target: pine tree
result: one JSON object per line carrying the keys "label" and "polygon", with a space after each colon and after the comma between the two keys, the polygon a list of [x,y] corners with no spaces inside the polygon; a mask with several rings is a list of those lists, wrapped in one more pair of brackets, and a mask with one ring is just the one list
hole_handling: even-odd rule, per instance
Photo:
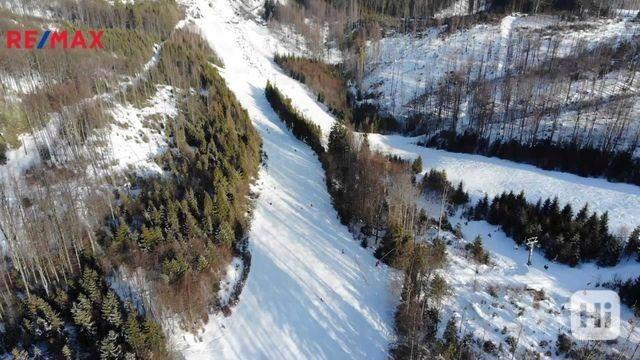
{"label": "pine tree", "polygon": [[36,336],[38,338],[55,338],[62,335],[64,324],[59,314],[43,299],[39,297],[33,297],[27,301],[24,325],[32,336]]}
{"label": "pine tree", "polygon": [[73,360],[74,358],[72,348],[68,345],[70,344],[65,344],[62,349],[61,352],[64,360]]}
{"label": "pine tree", "polygon": [[459,346],[458,331],[456,323],[455,318],[452,316],[447,323],[443,335],[443,337],[445,348],[450,348],[457,349]]}
{"label": "pine tree", "polygon": [[129,242],[130,238],[130,233],[128,225],[123,221],[125,220],[121,220],[116,232],[114,240],[115,243],[121,245],[119,244],[124,244]]}
{"label": "pine tree", "polygon": [[422,156],[418,156],[418,158],[416,158],[412,164],[412,172],[415,176],[416,175],[422,172],[423,166]]}
{"label": "pine tree", "polygon": [[149,228],[144,225],[143,224],[141,233],[138,240],[140,248],[144,250],[149,251],[153,250],[157,244],[162,240],[162,234],[160,229],[155,227]]}
{"label": "pine tree", "polygon": [[213,220],[215,215],[215,211],[213,201],[209,193],[205,192],[204,196],[203,205],[203,215],[204,229],[207,234],[213,234],[214,224]]}
{"label": "pine tree", "polygon": [[143,327],[145,336],[145,340],[147,348],[157,353],[161,353],[164,352],[165,346],[165,339],[161,326],[148,318],[146,318],[143,324]]}
{"label": "pine tree", "polygon": [[235,236],[233,231],[231,227],[227,222],[223,222],[220,226],[216,234],[216,241],[220,244],[228,248],[232,248],[231,247],[235,241]]}
{"label": "pine tree", "polygon": [[85,267],[80,281],[80,285],[85,294],[86,294],[93,303],[101,303],[102,295],[100,279],[98,274],[95,270],[88,267]]}
{"label": "pine tree", "polygon": [[329,152],[335,161],[337,162],[338,168],[340,168],[346,165],[346,160],[348,156],[351,152],[351,143],[349,134],[348,130],[344,124],[340,122],[335,122],[332,127],[330,133],[328,146]]}
{"label": "pine tree", "polygon": [[616,265],[619,261],[623,250],[623,246],[619,238],[615,236],[607,234],[604,239],[601,245],[601,250],[599,255],[598,264],[602,266],[612,266]]}
{"label": "pine tree", "polygon": [[631,256],[636,255],[639,261],[640,259],[640,226],[634,229],[631,233],[627,241],[625,248],[625,255]]}
{"label": "pine tree", "polygon": [[75,324],[79,327],[82,333],[89,337],[92,337],[96,335],[96,326],[94,321],[92,312],[93,310],[91,301],[83,294],[80,294],[77,301],[73,303],[71,311],[73,320]]}
{"label": "pine tree", "polygon": [[118,299],[114,291],[109,291],[102,304],[102,318],[111,326],[115,328],[119,328],[122,324],[122,317],[121,313]]}
{"label": "pine tree", "polygon": [[119,345],[118,337],[117,333],[112,330],[110,330],[107,335],[100,343],[100,348],[99,348],[101,360],[119,360],[122,355],[122,351],[120,343]]}
{"label": "pine tree", "polygon": [[145,346],[145,336],[141,328],[137,318],[136,313],[130,313],[124,326],[124,337],[126,342],[136,353],[140,355],[144,352]]}

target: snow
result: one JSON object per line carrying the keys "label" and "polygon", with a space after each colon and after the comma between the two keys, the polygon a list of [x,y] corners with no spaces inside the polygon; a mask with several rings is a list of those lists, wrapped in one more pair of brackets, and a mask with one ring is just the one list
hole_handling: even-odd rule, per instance
{"label": "snow", "polygon": [[545,15],[527,16],[519,14],[505,16],[498,24],[479,24],[467,29],[460,30],[444,35],[441,28],[430,28],[418,34],[396,34],[368,44],[368,60],[363,87],[364,91],[379,95],[379,102],[384,110],[401,119],[409,115],[412,109],[410,102],[431,86],[435,86],[451,71],[464,70],[467,66],[471,66],[472,80],[482,71],[488,80],[501,76],[506,69],[507,58],[509,45],[524,37],[530,38],[535,45],[540,38],[540,47],[532,57],[538,62],[545,60],[551,52],[550,44],[552,36],[560,40],[556,57],[566,57],[585,42],[590,49],[600,45],[613,45],[637,36],[640,30],[640,24],[632,22],[628,17],[570,23],[566,22],[555,16]]}
{"label": "snow", "polygon": [[587,203],[592,211],[603,212],[608,210],[611,230],[616,230],[623,227],[631,228],[640,225],[640,187],[621,183],[612,183],[600,178],[586,178],[562,172],[543,170],[533,166],[500,159],[483,156],[448,152],[414,145],[421,138],[410,138],[394,135],[369,134],[368,137],[372,147],[384,152],[395,154],[407,159],[413,159],[422,156],[425,172],[431,169],[445,170],[449,180],[455,183],[462,181],[473,200],[481,198],[486,193],[491,197],[506,191],[523,192],[530,202],[557,196],[561,204],[570,203],[576,211]]}
{"label": "snow", "polygon": [[239,302],[228,319],[218,314],[212,315],[204,330],[196,336],[182,333],[173,335],[176,349],[187,359],[229,358],[238,359],[322,358],[339,359],[363,358],[372,359],[385,359],[390,342],[394,340],[393,319],[396,297],[392,291],[393,272],[385,266],[376,267],[374,257],[353,239],[347,228],[340,224],[324,182],[324,171],[312,150],[293,137],[272,110],[263,94],[267,80],[274,82],[306,112],[325,124],[322,129],[327,131],[333,120],[299,84],[285,76],[272,61],[274,51],[283,50],[266,28],[240,16],[244,11],[235,7],[239,3],[226,0],[188,2],[188,14],[199,14],[193,21],[226,65],[221,73],[242,104],[247,109],[255,127],[260,132],[268,159],[255,189],[260,195],[255,205],[249,239],[252,258],[250,272]]}
{"label": "snow", "polygon": [[221,306],[225,306],[229,304],[230,299],[236,287],[239,286],[239,282],[241,281],[244,268],[244,264],[241,258],[235,256],[232,261],[225,270],[225,277],[221,282],[221,286],[218,292],[218,296]]}
{"label": "snow", "polygon": [[[519,345],[543,354],[549,349],[553,354],[542,358],[564,358],[555,356],[555,342],[561,331],[570,335],[570,315],[569,298],[575,292],[581,290],[602,289],[601,284],[617,279],[625,279],[637,276],[640,271],[640,264],[631,259],[611,268],[598,268],[594,263],[584,264],[575,268],[550,262],[536,251],[532,257],[533,266],[526,266],[528,252],[524,247],[514,248],[514,241],[496,227],[482,221],[465,222],[456,216],[452,223],[460,222],[464,239],[460,240],[448,233],[444,237],[451,241],[448,250],[449,266],[443,270],[454,295],[445,300],[444,307],[455,309],[455,312],[444,312],[441,331],[451,315],[459,322],[464,318],[464,333],[472,333],[478,338],[492,341],[507,347],[503,340],[508,336],[517,337],[522,327]],[[634,318],[629,308],[622,306],[622,330],[617,344],[607,347],[627,350],[629,355],[640,339],[640,330],[629,321]],[[491,252],[491,266],[476,265],[465,256],[464,245],[474,239],[478,235],[482,235],[484,248]],[[544,300],[535,301],[533,290],[544,291]],[[496,294],[495,298],[487,292],[488,287],[493,287]],[[539,345],[544,339],[551,345],[544,347]],[[508,332],[502,335],[503,326]]]}
{"label": "snow", "polygon": [[[461,16],[470,14],[469,7],[469,0],[458,0],[454,2],[449,6],[439,11],[433,16],[436,18],[445,18],[455,16]],[[478,7],[474,9],[474,13],[484,10],[486,5],[483,3]]]}
{"label": "snow", "polygon": [[[139,109],[130,104],[115,104],[111,112],[115,122],[109,126],[109,137],[110,145],[108,149],[115,163],[114,170],[125,170],[133,167],[143,172],[148,171],[158,173],[162,172],[160,166],[154,162],[154,158],[167,150],[166,136],[162,130],[164,121],[168,118],[175,118],[178,112],[175,101],[174,90],[169,86],[160,86],[157,92],[149,101],[149,105]],[[160,116],[163,121],[159,123],[151,121],[154,115]]]}

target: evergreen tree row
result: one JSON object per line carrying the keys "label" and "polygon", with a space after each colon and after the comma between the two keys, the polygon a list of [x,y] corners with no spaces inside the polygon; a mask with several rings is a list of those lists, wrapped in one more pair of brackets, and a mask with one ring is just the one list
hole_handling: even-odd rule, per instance
{"label": "evergreen tree row", "polygon": [[629,279],[625,281],[620,281],[613,284],[617,291],[619,295],[622,302],[632,308],[636,314],[640,314],[640,277],[633,279]]}
{"label": "evergreen tree row", "polygon": [[558,144],[549,140],[543,140],[532,143],[522,144],[516,140],[506,141],[497,140],[490,142],[473,132],[467,131],[462,134],[454,134],[449,131],[442,131],[421,145],[449,151],[485,155],[533,165],[548,170],[556,170],[575,174],[587,177],[604,177],[611,181],[628,183],[640,185],[640,159],[633,157],[632,151],[612,152],[603,150],[590,146],[579,146],[573,143],[564,143]]}
{"label": "evergreen tree row", "polygon": [[540,245],[546,258],[573,266],[582,262],[595,261],[602,266],[615,266],[624,254],[638,254],[640,228],[633,231],[628,238],[614,235],[609,231],[608,216],[606,212],[599,216],[594,212],[590,212],[587,204],[575,214],[569,203],[561,209],[557,198],[538,201],[535,205],[527,202],[523,192],[517,195],[512,192],[504,193],[495,197],[490,203],[487,195],[469,210],[470,217],[475,220],[485,220],[494,225],[500,225],[503,231],[521,245],[529,238],[537,237]]}
{"label": "evergreen tree row", "polygon": [[291,105],[291,100],[285,97],[275,86],[268,82],[266,86],[265,93],[267,99],[276,113],[298,139],[310,146],[320,157],[324,153],[324,149],[321,143],[321,139],[322,135],[320,127],[304,117]]}

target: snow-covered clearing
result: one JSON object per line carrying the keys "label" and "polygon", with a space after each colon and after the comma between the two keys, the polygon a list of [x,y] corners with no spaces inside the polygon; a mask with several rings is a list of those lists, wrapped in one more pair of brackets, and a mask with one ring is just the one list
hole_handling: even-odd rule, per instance
{"label": "snow-covered clearing", "polygon": [[575,211],[588,202],[591,210],[600,212],[609,211],[610,227],[615,231],[623,226],[630,228],[640,225],[640,187],[633,185],[609,182],[605,179],[580,177],[576,175],[560,172],[543,170],[530,165],[516,163],[511,161],[477,155],[454,153],[414,145],[421,138],[410,138],[394,135],[369,134],[369,140],[373,147],[385,152],[395,154],[407,159],[413,159],[422,156],[425,171],[432,169],[445,170],[449,179],[455,183],[461,180],[474,201],[480,198],[486,193],[491,197],[506,191],[523,192],[530,202],[557,196],[562,204],[571,203]]}
{"label": "snow-covered clearing", "polygon": [[[177,348],[188,359],[226,358],[233,359],[342,359],[353,358],[368,359],[385,358],[389,344],[394,339],[393,314],[396,302],[392,287],[392,271],[384,266],[376,267],[374,257],[354,240],[346,227],[340,224],[325,186],[323,169],[311,149],[294,138],[285,128],[264,97],[264,88],[268,79],[273,82],[315,119],[326,120],[323,129],[327,131],[333,121],[300,85],[280,72],[272,60],[274,52],[283,50],[265,27],[244,18],[245,12],[236,8],[241,2],[228,0],[190,1],[188,12],[201,32],[226,64],[221,73],[249,114],[262,137],[268,161],[254,190],[261,194],[256,203],[249,238],[252,260],[250,272],[239,302],[229,318],[214,314],[202,333],[196,336],[181,333],[173,336]],[[257,2],[247,6],[254,8]]]}
{"label": "snow-covered clearing", "polygon": [[[564,358],[555,356],[555,342],[560,333],[570,334],[570,310],[569,299],[573,292],[580,290],[602,289],[601,284],[617,279],[626,279],[637,276],[640,271],[640,264],[633,260],[628,261],[611,268],[599,268],[594,264],[584,264],[576,268],[549,262],[539,253],[534,253],[532,266],[526,266],[528,250],[524,247],[514,248],[514,242],[497,228],[483,221],[468,223],[456,216],[452,218],[452,224],[461,223],[464,240],[459,240],[450,234],[444,236],[452,242],[448,247],[449,264],[444,272],[454,295],[445,299],[444,308],[456,309],[452,312],[444,311],[442,323],[446,324],[450,316],[455,316],[458,322],[463,321],[463,332],[474,334],[476,338],[494,341],[496,345],[502,343],[505,349],[509,348],[504,341],[509,336],[516,338],[521,330],[519,345],[543,354],[551,350],[551,355],[542,358]],[[628,321],[634,317],[628,307],[622,307],[622,330],[618,343],[606,346],[624,350],[629,356],[640,339],[640,327]],[[477,265],[465,256],[464,245],[472,241],[478,235],[482,236],[485,249],[491,252],[492,265]]]}
{"label": "snow-covered clearing", "polygon": [[130,104],[115,104],[111,112],[115,122],[108,127],[108,137],[110,144],[108,149],[113,160],[115,169],[122,170],[133,168],[143,171],[150,171],[160,173],[162,169],[152,160],[167,149],[166,137],[163,130],[163,124],[167,117],[175,118],[178,112],[175,101],[174,88],[167,86],[160,86],[156,94],[149,100],[149,106],[138,108]]}

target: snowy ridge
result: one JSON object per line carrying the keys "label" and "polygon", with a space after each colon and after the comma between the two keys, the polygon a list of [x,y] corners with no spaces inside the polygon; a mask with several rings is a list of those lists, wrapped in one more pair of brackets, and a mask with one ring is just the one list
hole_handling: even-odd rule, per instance
{"label": "snowy ridge", "polygon": [[323,131],[328,132],[333,120],[298,83],[284,75],[271,60],[275,52],[292,52],[281,46],[265,27],[243,17],[246,13],[239,2],[228,0],[188,1],[188,14],[198,14],[193,22],[223,60],[225,67],[221,73],[248,113],[263,139],[263,147],[268,158],[255,190],[259,194],[249,235],[249,245],[252,257],[251,270],[238,304],[229,318],[214,314],[203,331],[196,336],[182,333],[174,334],[175,347],[188,359],[230,358],[235,359],[313,359],[317,358],[346,359],[356,358],[381,359],[386,357],[388,346],[394,340],[393,315],[396,301],[392,291],[392,271],[385,266],[376,267],[374,257],[353,239],[347,228],[340,224],[325,185],[322,167],[312,150],[292,136],[271,108],[264,96],[264,88],[268,79],[273,82],[307,114],[322,125]]}

